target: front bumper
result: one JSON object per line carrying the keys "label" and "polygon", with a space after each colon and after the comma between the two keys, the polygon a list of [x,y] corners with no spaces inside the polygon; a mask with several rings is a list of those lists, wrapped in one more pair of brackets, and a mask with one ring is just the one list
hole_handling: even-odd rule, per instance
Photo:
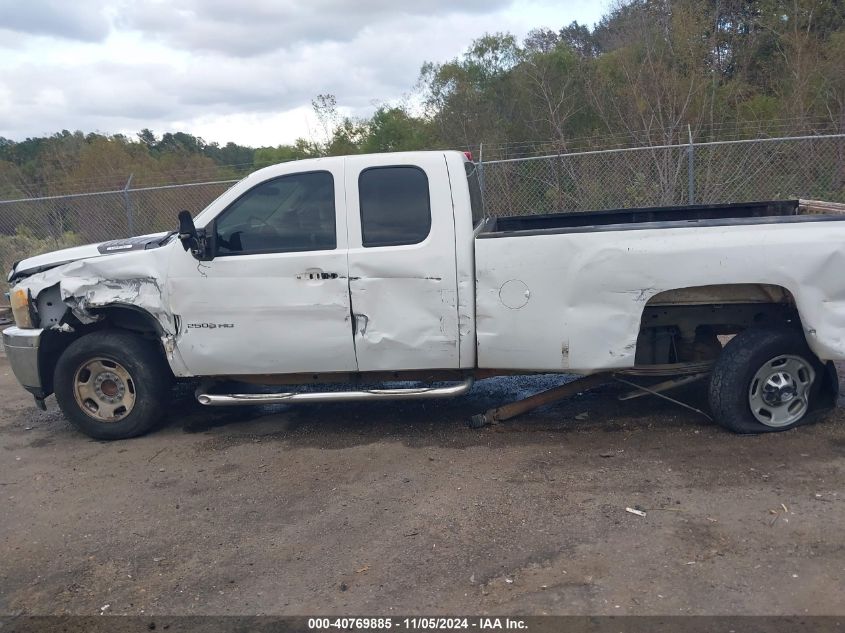
{"label": "front bumper", "polygon": [[43,386],[41,381],[39,365],[39,350],[43,329],[22,329],[14,326],[5,329],[2,333],[2,337],[5,353],[9,361],[14,374],[18,381],[29,391],[37,397],[43,397]]}

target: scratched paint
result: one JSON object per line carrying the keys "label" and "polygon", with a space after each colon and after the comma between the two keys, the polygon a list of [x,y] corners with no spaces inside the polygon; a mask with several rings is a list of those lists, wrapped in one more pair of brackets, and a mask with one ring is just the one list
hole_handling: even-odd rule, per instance
{"label": "scratched paint", "polygon": [[[845,227],[840,223],[795,224],[667,229],[526,236],[476,240],[477,284],[477,332],[480,367],[504,367],[529,370],[567,370],[584,373],[633,366],[642,312],[646,302],[662,291],[719,284],[769,284],[787,289],[795,299],[810,347],[823,359],[845,359]],[[502,304],[497,289],[512,278],[531,279],[531,300],[521,310],[513,310]],[[773,257],[772,253],[789,253],[788,257]]]}

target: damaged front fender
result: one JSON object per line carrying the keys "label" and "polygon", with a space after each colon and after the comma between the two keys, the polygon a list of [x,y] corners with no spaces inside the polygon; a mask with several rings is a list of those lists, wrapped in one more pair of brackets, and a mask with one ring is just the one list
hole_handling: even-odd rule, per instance
{"label": "damaged front fender", "polygon": [[153,318],[165,337],[173,337],[176,333],[175,319],[168,309],[164,286],[160,281],[163,277],[161,258],[152,256],[148,253],[141,252],[136,254],[130,253],[118,256],[81,260],[62,265],[30,276],[20,281],[13,290],[22,289],[30,293],[37,303],[42,327],[60,330],[67,327],[67,315],[72,314],[81,324],[90,324],[103,319],[101,309],[113,306],[130,306],[143,310]]}

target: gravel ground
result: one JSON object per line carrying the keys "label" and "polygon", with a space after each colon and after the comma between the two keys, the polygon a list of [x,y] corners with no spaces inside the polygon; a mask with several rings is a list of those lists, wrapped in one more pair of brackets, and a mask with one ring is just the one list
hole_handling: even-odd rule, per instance
{"label": "gravel ground", "polygon": [[[618,387],[607,387],[494,427],[471,431],[464,423],[470,414],[563,381],[559,376],[480,381],[471,396],[443,402],[387,403],[204,410],[184,392],[176,399],[170,421],[155,434],[125,442],[99,443],[72,430],[50,400],[48,412],[37,411],[0,354],[0,517],[0,614],[451,614],[845,614],[845,415],[840,407],[821,423],[785,433],[738,437],[683,409],[651,397],[620,404]],[[626,506],[645,510],[645,518],[626,512]]]}

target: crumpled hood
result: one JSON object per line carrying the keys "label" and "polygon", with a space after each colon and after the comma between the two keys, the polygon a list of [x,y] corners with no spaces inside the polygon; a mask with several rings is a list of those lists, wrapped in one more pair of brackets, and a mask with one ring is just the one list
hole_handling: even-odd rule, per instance
{"label": "crumpled hood", "polygon": [[63,249],[46,253],[22,260],[15,265],[9,275],[8,280],[11,283],[18,279],[78,260],[140,250],[147,250],[160,247],[171,233],[167,232],[146,235]]}

